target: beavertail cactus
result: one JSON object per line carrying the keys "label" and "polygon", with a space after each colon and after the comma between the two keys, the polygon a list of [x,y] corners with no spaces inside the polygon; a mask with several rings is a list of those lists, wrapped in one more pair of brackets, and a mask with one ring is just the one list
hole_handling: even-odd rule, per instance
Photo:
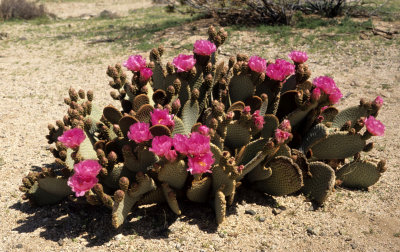
{"label": "beavertail cactus", "polygon": [[112,223],[115,228],[122,225],[129,213],[139,205],[166,202],[174,214],[183,214],[178,202],[183,199],[199,203],[210,203],[215,210],[216,223],[221,223],[225,219],[227,207],[234,203],[237,187],[247,186],[274,196],[303,193],[311,200],[322,205],[336,186],[366,189],[375,184],[386,169],[385,162],[361,157],[361,153],[370,151],[373,147],[372,142],[368,142],[371,137],[384,135],[385,126],[376,118],[383,103],[381,96],[370,102],[361,99],[360,105],[340,110],[332,106],[341,100],[342,93],[332,78],[324,76],[317,77],[310,81],[311,72],[306,62],[308,58],[306,52],[294,51],[289,55],[294,64],[284,60],[268,61],[259,56],[250,56],[240,54],[225,61],[219,59],[218,49],[227,39],[227,32],[210,27],[208,31],[208,39],[195,41],[193,55],[180,54],[171,62],[163,63],[164,47],[151,49],[149,61],[138,55],[131,55],[123,65],[132,73],[127,74],[120,64],[108,67],[107,74],[110,78],[111,97],[121,103],[120,109],[110,105],[100,109],[93,104],[93,92],[70,90],[65,102],[69,107],[63,119],[56,122],[56,126],[49,125],[48,142],[55,145],[51,150],[56,159],[54,168],[46,168],[39,172],[31,172],[22,180],[23,184],[20,188],[30,202],[39,205],[54,204],[68,197],[84,197],[89,204],[108,207],[112,213]]}

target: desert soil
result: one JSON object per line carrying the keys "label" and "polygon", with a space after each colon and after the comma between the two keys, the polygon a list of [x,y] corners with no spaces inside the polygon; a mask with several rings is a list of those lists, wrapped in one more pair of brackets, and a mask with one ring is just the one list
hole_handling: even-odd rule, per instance
{"label": "desert soil", "polygon": [[[385,101],[379,117],[386,125],[385,137],[375,137],[375,149],[369,153],[373,158],[383,158],[387,160],[387,169],[379,182],[366,191],[352,191],[339,188],[332,194],[323,207],[315,210],[303,196],[291,197],[271,197],[242,188],[239,192],[236,202],[228,209],[229,215],[224,223],[218,227],[214,223],[214,213],[209,207],[182,203],[182,216],[176,217],[165,205],[136,209],[124,226],[118,230],[113,230],[110,225],[110,212],[105,209],[76,205],[67,201],[55,206],[40,208],[32,208],[22,199],[18,189],[22,178],[31,170],[36,170],[53,162],[45,137],[48,124],[62,118],[66,111],[63,101],[69,87],[95,90],[95,102],[100,105],[112,103],[109,94],[108,79],[105,73],[106,65],[121,62],[129,55],[120,53],[109,44],[88,45],[87,42],[73,37],[65,40],[43,39],[58,36],[53,33],[36,34],[30,32],[31,23],[9,24],[0,24],[0,31],[8,34],[0,43],[0,225],[0,251],[264,251],[400,251],[400,185],[399,160],[400,138],[398,132],[400,121],[399,109],[400,93],[397,89],[400,78],[400,50],[398,41],[390,45],[378,44],[369,40],[359,40],[352,42],[339,42],[326,53],[310,53],[309,65],[313,72],[313,77],[330,73],[339,85],[346,98],[339,103],[338,108],[358,104],[360,98],[374,99],[379,94]],[[87,4],[71,2],[49,4],[49,10],[56,10],[60,17],[77,17],[85,13],[96,14],[106,9],[126,16],[127,10],[150,5],[147,1],[140,2],[104,0]],[[234,42],[221,49],[225,55],[234,55],[240,51],[255,55],[257,51],[250,46],[254,39],[244,32],[240,32],[235,47]],[[161,34],[168,40],[168,36],[178,36],[186,41],[193,42],[200,36],[194,36],[186,26],[171,29]],[[262,48],[262,56],[267,58],[286,57],[288,51],[271,44]],[[197,26],[199,35],[206,37],[207,22],[198,22]],[[397,23],[387,23],[385,27],[399,30]],[[132,53],[148,54],[132,48]],[[253,211],[254,215],[247,214],[248,209]],[[310,49],[304,46],[302,50]]]}

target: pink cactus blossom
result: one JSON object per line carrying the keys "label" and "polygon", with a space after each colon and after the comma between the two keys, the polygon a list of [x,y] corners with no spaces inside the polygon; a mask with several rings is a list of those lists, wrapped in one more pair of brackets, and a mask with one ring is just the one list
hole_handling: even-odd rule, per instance
{"label": "pink cactus blossom", "polygon": [[210,169],[212,165],[215,161],[216,160],[212,158],[213,154],[211,152],[207,152],[207,153],[200,155],[196,155],[192,157],[188,156],[188,168],[187,170],[192,174],[201,174],[206,172],[210,173],[212,172]]}
{"label": "pink cactus blossom", "polygon": [[263,128],[264,122],[264,117],[260,115],[260,110],[256,110],[252,115],[252,118],[255,125],[258,130],[261,130]]}
{"label": "pink cactus blossom", "polygon": [[190,71],[194,66],[196,62],[196,59],[194,59],[193,55],[189,55],[179,54],[178,56],[173,59],[173,65],[177,68],[177,72],[183,72]]}
{"label": "pink cactus blossom", "polygon": [[383,136],[385,131],[385,125],[374,117],[375,116],[370,116],[366,119],[365,120],[365,125],[369,133],[370,133],[375,136]]}
{"label": "pink cactus blossom", "polygon": [[75,192],[76,197],[82,196],[94,186],[98,181],[97,176],[100,171],[102,167],[97,160],[84,160],[79,163],[74,165],[74,175],[69,178],[67,183],[71,188],[73,192]]}
{"label": "pink cactus blossom", "polygon": [[293,51],[288,55],[291,60],[296,63],[300,64],[306,62],[308,59],[307,53],[302,51]]}
{"label": "pink cactus blossom", "polygon": [[209,56],[216,51],[216,47],[215,44],[207,40],[197,40],[194,45],[194,50],[193,50],[195,54]]}
{"label": "pink cactus blossom", "polygon": [[377,96],[375,100],[374,101],[374,102],[376,105],[381,106],[383,105],[383,98],[381,96]]}
{"label": "pink cactus blossom", "polygon": [[278,81],[283,81],[290,75],[294,74],[295,72],[295,66],[292,64],[282,59],[277,59],[274,64],[268,64],[266,72],[267,72],[267,76],[272,79]]}
{"label": "pink cactus blossom", "polygon": [[131,125],[127,134],[127,135],[130,140],[133,140],[137,143],[139,143],[147,141],[153,138],[149,130],[150,126],[149,123],[139,122],[138,122]]}
{"label": "pink cactus blossom", "polygon": [[284,131],[289,132],[291,131],[291,124],[289,120],[287,119],[285,119],[280,123],[279,128]]}
{"label": "pink cactus blossom", "polygon": [[249,106],[245,106],[243,110],[243,113],[246,114],[250,114],[251,112],[251,107]]}
{"label": "pink cactus blossom", "polygon": [[74,165],[74,173],[86,177],[96,177],[102,168],[100,164],[99,164],[97,160],[84,160]]}
{"label": "pink cactus blossom", "polygon": [[283,144],[291,135],[291,133],[284,131],[278,128],[277,130],[276,128],[275,135],[275,139],[277,140],[278,144]]}
{"label": "pink cactus blossom", "polygon": [[75,148],[77,147],[85,140],[86,136],[83,130],[79,128],[74,128],[64,132],[59,138],[58,136],[58,141],[62,142],[66,147],[71,148]]}
{"label": "pink cactus blossom", "polygon": [[164,152],[164,156],[168,161],[173,162],[176,160],[177,156],[177,152],[174,150],[168,150],[165,154]]}
{"label": "pink cactus blossom", "polygon": [[313,84],[318,88],[322,90],[323,92],[329,96],[329,100],[331,104],[334,104],[338,102],[342,97],[343,96],[340,90],[336,85],[333,79],[327,76],[322,76],[318,77],[313,80]]}
{"label": "pink cactus blossom", "polygon": [[153,71],[150,68],[144,67],[140,69],[140,80],[144,82],[148,80],[149,80],[149,78],[153,75]]}
{"label": "pink cactus blossom", "polygon": [[192,132],[188,141],[187,142],[188,149],[188,153],[192,155],[199,155],[204,154],[210,151],[210,137],[208,136],[203,135],[197,132]]}
{"label": "pink cactus blossom", "polygon": [[175,123],[173,119],[174,115],[173,114],[169,114],[169,110],[167,109],[155,109],[150,113],[151,115],[151,121],[152,125],[156,125],[159,124],[164,125],[170,128],[172,130],[175,124]]}
{"label": "pink cactus blossom", "polygon": [[209,133],[209,128],[207,126],[203,125],[201,125],[200,127],[199,125],[198,132],[203,135],[208,135]]}
{"label": "pink cactus blossom", "polygon": [[162,136],[157,136],[153,138],[152,142],[152,146],[149,150],[153,152],[159,156],[164,156],[170,149],[171,151],[172,143],[173,145],[172,140],[169,136],[164,135]]}
{"label": "pink cactus blossom", "polygon": [[140,55],[131,55],[128,59],[123,65],[128,69],[132,71],[138,72],[139,71],[143,68],[146,67],[146,60]]}
{"label": "pink cactus blossom", "polygon": [[188,142],[189,138],[185,135],[179,134],[175,134],[173,139],[173,143],[174,149],[182,154],[187,155],[188,153]]}
{"label": "pink cactus blossom", "polygon": [[321,96],[321,92],[320,88],[316,87],[318,88],[314,88],[313,92],[312,90],[312,94],[311,96],[312,100],[317,101],[319,100]]}
{"label": "pink cactus blossom", "polygon": [[94,185],[98,183],[98,181],[97,177],[85,177],[74,174],[68,179],[67,183],[70,188],[71,186],[72,191],[75,192],[76,197],[80,197],[85,195],[85,193],[91,189]]}
{"label": "pink cactus blossom", "polygon": [[266,60],[258,56],[253,56],[249,58],[248,65],[252,71],[260,73],[265,73],[267,69],[266,62]]}

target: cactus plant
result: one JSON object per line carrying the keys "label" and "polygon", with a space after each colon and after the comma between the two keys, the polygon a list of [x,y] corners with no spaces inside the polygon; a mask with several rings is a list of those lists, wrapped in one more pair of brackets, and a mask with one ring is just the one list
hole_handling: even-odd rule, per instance
{"label": "cactus plant", "polygon": [[93,104],[93,92],[76,91],[71,88],[65,102],[69,107],[67,115],[54,126],[49,124],[48,142],[56,144],[51,150],[56,159],[54,167],[26,175],[20,189],[31,203],[39,205],[54,204],[75,193],[75,197],[85,197],[89,204],[108,207],[112,213],[112,224],[116,228],[123,224],[127,216],[135,206],[166,202],[173,212],[178,215],[182,213],[178,203],[182,199],[200,203],[210,203],[215,210],[216,223],[223,223],[227,207],[233,203],[237,188],[244,185],[274,196],[290,195],[300,191],[318,204],[323,204],[335,186],[336,180],[346,187],[366,188],[376,183],[386,168],[383,161],[362,161],[360,152],[372,150],[373,144],[366,141],[373,135],[382,135],[385,127],[375,119],[383,102],[380,97],[371,102],[361,100],[360,105],[339,111],[333,106],[342,96],[333,79],[324,76],[309,80],[311,73],[306,63],[307,55],[302,52],[292,52],[290,56],[294,63],[279,59],[274,62],[265,60],[260,57],[241,54],[230,58],[228,62],[219,61],[218,49],[227,40],[227,33],[221,28],[218,32],[212,25],[208,31],[208,40],[197,41],[194,47],[194,55],[180,55],[164,66],[162,59],[165,50],[161,46],[150,51],[150,62],[138,55],[131,56],[123,65],[133,73],[131,79],[120,64],[108,67],[107,74],[111,79],[109,83],[112,88],[111,97],[121,103],[121,109],[110,105],[101,110]]}

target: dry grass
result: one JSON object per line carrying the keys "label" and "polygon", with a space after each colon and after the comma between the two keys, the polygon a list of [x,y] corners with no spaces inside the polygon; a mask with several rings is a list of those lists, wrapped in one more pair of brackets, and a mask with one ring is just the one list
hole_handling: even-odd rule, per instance
{"label": "dry grass", "polygon": [[3,0],[0,4],[0,19],[6,20],[13,19],[25,19],[27,20],[45,16],[48,14],[43,4],[37,5],[36,3],[23,0]]}

